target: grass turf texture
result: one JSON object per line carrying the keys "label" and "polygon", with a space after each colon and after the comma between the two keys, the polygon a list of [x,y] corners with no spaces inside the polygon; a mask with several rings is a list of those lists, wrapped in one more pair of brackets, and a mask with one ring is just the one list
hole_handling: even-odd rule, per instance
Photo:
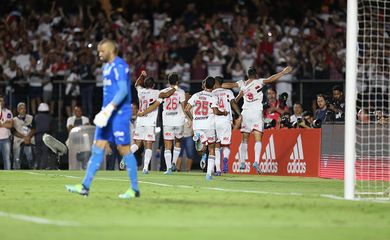
{"label": "grass turf texture", "polygon": [[[26,172],[20,171],[0,172],[0,214],[0,239],[117,239],[300,239],[390,239],[390,203],[380,203],[336,200],[320,197],[321,193],[342,196],[343,181],[307,178],[228,175],[216,177],[210,182],[205,181],[203,173],[176,173],[171,176],[166,176],[159,172],[139,176],[141,192],[141,198],[129,200],[118,199],[118,194],[124,192],[129,187],[126,172],[98,172],[88,198],[66,192],[63,185],[80,183],[84,173],[79,171],[45,171]],[[72,222],[76,226],[62,226],[39,224],[12,218],[3,213],[20,214],[54,220]],[[154,183],[169,185],[167,186],[155,185]],[[233,190],[238,192],[225,191]]]}

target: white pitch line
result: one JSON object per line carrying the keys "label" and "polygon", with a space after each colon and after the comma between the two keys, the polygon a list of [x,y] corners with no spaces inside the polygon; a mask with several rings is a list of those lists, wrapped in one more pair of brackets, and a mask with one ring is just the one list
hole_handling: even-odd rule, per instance
{"label": "white pitch line", "polygon": [[0,211],[0,217],[4,217],[22,221],[35,223],[38,224],[47,225],[66,226],[80,226],[80,224],[74,222],[64,221],[60,221],[52,220],[45,218],[38,217],[12,213]]}
{"label": "white pitch line", "polygon": [[[199,189],[216,191],[231,192],[244,193],[248,193],[268,195],[293,196],[306,196],[302,193],[292,192],[277,192],[259,191],[255,190],[235,189],[229,189],[213,187],[200,187]],[[176,185],[166,184],[151,182],[143,181],[139,181],[139,183],[147,184],[165,187],[174,187],[186,189],[195,189],[195,186],[185,185]],[[81,179],[83,177],[69,175],[57,174],[47,174],[31,172],[23,172],[32,175],[44,175],[59,176],[69,178]],[[364,202],[383,203],[390,203],[390,201],[386,199],[355,199],[347,201],[360,201]],[[319,197],[331,199],[336,200],[343,200],[341,201],[347,200],[342,197],[336,195],[324,194],[320,194]],[[128,182],[128,179],[111,178],[97,177],[94,179],[109,181],[115,181]]]}
{"label": "white pitch line", "polygon": [[[259,194],[276,195],[287,196],[285,195],[299,196],[303,196],[303,194],[302,193],[290,192],[277,192],[259,191],[255,190],[235,189],[217,188],[215,187],[201,187],[199,188],[205,190],[220,191],[227,192],[248,193]],[[140,183],[159,186],[166,187],[174,187],[188,189],[195,189],[196,187],[188,185],[175,185],[158,183],[145,181],[139,181],[139,184]],[[49,175],[60,176],[64,177],[81,179],[81,177],[68,175],[56,174],[44,174],[31,172],[27,172],[25,173],[36,175]],[[95,179],[109,181],[117,181],[126,182],[129,180],[125,179],[111,178],[96,177]]]}

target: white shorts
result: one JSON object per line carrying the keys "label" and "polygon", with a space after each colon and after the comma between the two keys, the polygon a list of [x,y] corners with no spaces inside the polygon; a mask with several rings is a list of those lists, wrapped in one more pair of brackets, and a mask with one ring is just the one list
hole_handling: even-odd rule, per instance
{"label": "white shorts", "polygon": [[215,122],[216,128],[216,132],[217,142],[221,143],[223,145],[229,145],[231,144],[232,128],[231,122],[229,120],[225,120],[221,121],[216,120]]}
{"label": "white shorts", "polygon": [[154,142],[155,140],[155,127],[151,126],[137,126],[134,132],[134,135],[133,139],[135,140],[152,141]]}
{"label": "white shorts", "polygon": [[183,137],[184,129],[184,125],[180,126],[163,126],[164,136],[164,140],[174,140],[175,138],[180,139]]}
{"label": "white shorts", "polygon": [[259,110],[248,110],[248,109],[242,111],[242,117],[241,132],[250,133],[255,130],[261,132],[263,132],[264,128],[263,116],[263,112]]}
{"label": "white shorts", "polygon": [[210,144],[215,143],[216,139],[216,134],[215,129],[201,129],[199,130],[194,130],[194,135],[199,135],[200,140],[202,144],[206,143],[206,142]]}

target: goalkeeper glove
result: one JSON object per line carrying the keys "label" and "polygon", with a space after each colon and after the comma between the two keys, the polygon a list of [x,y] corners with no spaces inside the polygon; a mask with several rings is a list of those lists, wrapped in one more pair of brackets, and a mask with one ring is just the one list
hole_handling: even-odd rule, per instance
{"label": "goalkeeper glove", "polygon": [[94,122],[95,125],[101,128],[105,127],[107,125],[108,121],[112,114],[115,108],[113,104],[109,104],[101,110],[95,117],[93,122]]}

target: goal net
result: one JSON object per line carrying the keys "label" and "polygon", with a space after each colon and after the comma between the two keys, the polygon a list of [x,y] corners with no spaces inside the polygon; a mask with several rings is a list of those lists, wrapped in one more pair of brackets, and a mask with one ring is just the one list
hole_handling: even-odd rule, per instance
{"label": "goal net", "polygon": [[[390,137],[389,112],[390,62],[390,1],[382,0],[357,0],[357,23],[353,26],[349,22],[347,27],[357,27],[356,34],[357,41],[354,49],[356,52],[356,81],[355,104],[356,114],[354,126],[356,137],[356,143],[349,143],[355,147],[354,160],[354,198],[389,198],[390,182]],[[355,42],[347,40],[347,45]],[[347,82],[350,80],[347,73]],[[347,121],[346,126],[350,123]]]}

